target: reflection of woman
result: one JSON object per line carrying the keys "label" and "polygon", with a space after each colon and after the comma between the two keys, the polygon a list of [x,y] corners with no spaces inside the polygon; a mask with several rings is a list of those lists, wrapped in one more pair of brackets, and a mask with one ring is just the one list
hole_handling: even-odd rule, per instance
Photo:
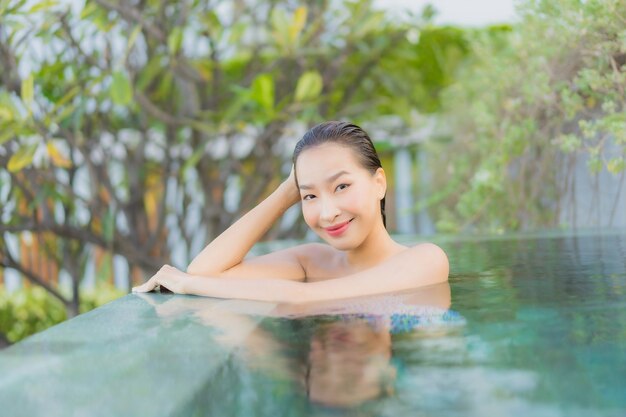
{"label": "reflection of woman", "polygon": [[383,326],[375,326],[363,319],[352,319],[350,320],[326,323],[317,328],[311,340],[306,369],[303,380],[307,396],[313,402],[331,406],[355,406],[365,401],[393,393],[393,383],[396,377],[396,370],[391,361],[391,338],[389,329]]}
{"label": "reflection of woman", "polygon": [[[154,307],[160,317],[171,319],[192,312],[194,318],[204,324],[216,329],[215,340],[226,348],[237,348],[238,358],[250,368],[269,378],[285,381],[292,387],[297,389],[313,403],[339,407],[351,407],[376,398],[392,394],[397,371],[392,359],[392,333],[410,330],[393,324],[391,318],[394,314],[390,308],[393,303],[396,311],[416,319],[427,319],[427,313],[442,316],[450,306],[449,284],[443,283],[405,294],[391,297],[385,296],[344,303],[316,303],[303,307],[262,303],[219,301],[201,298],[173,297],[163,304],[156,304],[150,295],[141,295]],[[276,319],[260,321],[253,316],[275,317]],[[298,322],[285,319],[285,315],[302,318]],[[333,315],[339,309],[348,314]],[[304,322],[304,328],[293,331]],[[420,314],[409,314],[409,310]]]}
{"label": "reflection of woman", "polygon": [[[384,207],[387,186],[385,174],[371,140],[363,130],[352,124],[341,122],[327,122],[312,128],[296,145],[293,160],[294,168],[289,177],[267,198],[209,244],[190,264],[186,273],[166,265],[146,283],[134,288],[134,292],[147,292],[161,285],[175,292],[222,298],[233,298],[294,303],[338,299],[410,289],[446,281],[448,276],[448,261],[444,252],[433,243],[406,247],[395,242],[386,231]],[[250,249],[286,210],[300,200],[305,223],[329,244],[305,244],[250,259],[243,259]]]}

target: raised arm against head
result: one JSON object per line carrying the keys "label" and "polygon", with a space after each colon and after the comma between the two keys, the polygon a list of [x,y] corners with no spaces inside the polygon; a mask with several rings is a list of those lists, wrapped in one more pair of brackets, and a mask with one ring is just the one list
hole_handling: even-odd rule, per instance
{"label": "raised arm against head", "polygon": [[[160,285],[177,292],[224,298],[235,298],[283,302],[304,302],[337,299],[410,289],[448,280],[448,260],[442,250],[434,245],[423,245],[407,248],[392,239],[385,227],[385,198],[387,182],[379,157],[369,136],[358,126],[344,122],[327,122],[316,126],[307,132],[294,148],[294,168],[288,180],[281,184],[271,195],[212,242],[195,258],[185,273],[166,266],[136,291],[149,291]],[[329,245],[306,244],[245,260],[245,255],[281,215],[301,198],[304,221],[313,231]]]}
{"label": "raised arm against head", "polygon": [[217,277],[226,276],[236,276],[242,278],[252,277],[257,278],[267,277],[300,280],[304,280],[304,271],[299,263],[295,251],[288,249],[259,257],[252,261],[243,263],[244,258],[249,251],[284,213],[287,209],[300,200],[300,196],[295,184],[292,172],[289,178],[285,181],[269,196],[246,214],[204,248],[193,260],[187,268],[188,274]]}

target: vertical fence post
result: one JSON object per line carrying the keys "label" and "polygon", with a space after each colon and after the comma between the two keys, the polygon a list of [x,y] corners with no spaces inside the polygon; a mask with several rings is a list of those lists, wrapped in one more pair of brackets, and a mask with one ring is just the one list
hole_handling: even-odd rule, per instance
{"label": "vertical fence post", "polygon": [[413,171],[411,155],[409,151],[406,147],[398,147],[394,153],[394,162],[395,182],[396,188],[395,192],[396,202],[396,221],[398,232],[402,234],[415,234],[415,228],[413,214],[414,199],[413,196]]}
{"label": "vertical fence post", "polygon": [[[419,185],[417,189],[418,199],[417,201],[426,201],[430,192],[431,176],[428,167],[428,156],[421,145],[416,148],[416,155],[418,178]],[[417,213],[418,233],[422,235],[431,235],[435,233],[435,226],[428,212],[427,208],[423,208]]]}

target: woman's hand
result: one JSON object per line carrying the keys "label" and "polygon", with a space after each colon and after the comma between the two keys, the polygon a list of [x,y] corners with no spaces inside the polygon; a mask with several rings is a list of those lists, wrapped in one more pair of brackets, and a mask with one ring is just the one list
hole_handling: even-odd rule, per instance
{"label": "woman's hand", "polygon": [[296,182],[295,175],[295,171],[293,165],[289,176],[286,180],[281,183],[280,187],[283,191],[290,206],[294,205],[300,201],[300,194]]}
{"label": "woman's hand", "polygon": [[164,287],[173,292],[179,294],[186,294],[186,289],[190,280],[198,279],[198,277],[188,274],[169,265],[164,265],[158,272],[145,283],[132,289],[132,292],[140,293],[153,291],[159,286]]}

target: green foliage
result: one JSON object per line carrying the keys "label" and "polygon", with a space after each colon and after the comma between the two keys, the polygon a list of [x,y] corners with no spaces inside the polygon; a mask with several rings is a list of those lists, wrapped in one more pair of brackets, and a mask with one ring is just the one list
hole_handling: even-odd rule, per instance
{"label": "green foliage", "polygon": [[9,341],[14,343],[34,333],[38,332],[65,320],[67,315],[64,304],[46,292],[46,290],[40,287],[27,288],[9,294],[2,288],[0,292],[0,332],[4,333]]}
{"label": "green foliage", "polygon": [[119,71],[115,71],[112,76],[111,93],[111,98],[113,102],[119,105],[125,105],[129,104],[132,99],[132,86],[130,82],[123,72]]}
{"label": "green foliage", "polygon": [[302,76],[298,80],[295,92],[295,100],[300,102],[301,101],[312,100],[318,97],[321,92],[323,85],[323,81],[321,76],[318,72],[314,71],[309,71],[302,74]]}
{"label": "green foliage", "polygon": [[99,281],[93,290],[85,290],[81,292],[81,299],[79,311],[81,314],[87,312],[121,297],[126,295],[127,293],[115,287],[109,283]]}
{"label": "green foliage", "polygon": [[501,27],[468,32],[469,58],[457,75],[457,81],[445,91],[443,100],[447,120],[451,127],[451,140],[437,149],[441,156],[432,162],[436,180],[435,188],[444,188],[449,181],[461,178],[457,191],[441,199],[434,214],[438,219],[439,230],[450,232],[477,229],[494,232],[516,229],[558,226],[559,207],[565,191],[563,185],[573,158],[581,155],[587,158],[590,172],[605,170],[616,175],[623,171],[626,152],[626,58],[625,36],[626,0],[559,0],[554,2],[526,1],[519,5],[520,23],[511,28]]}
{"label": "green foliage", "polygon": [[[413,124],[411,112],[416,110],[420,113],[435,113],[441,111],[441,91],[450,85],[454,80],[459,67],[469,55],[469,49],[465,31],[454,27],[437,27],[426,24],[423,28],[411,27],[401,37],[379,37],[371,48],[362,50],[367,58],[372,59],[382,54],[379,66],[373,70],[381,75],[379,83],[367,83],[359,90],[355,92],[355,103],[369,102],[372,96],[381,98],[372,106],[373,111],[368,117],[375,118],[381,115],[393,115],[402,117],[407,124]],[[370,65],[366,59],[360,62],[349,62],[348,65],[353,68],[361,68]],[[339,98],[346,91],[338,91]]]}
{"label": "green foliage", "polygon": [[[4,334],[9,341],[13,343],[17,342],[32,334],[46,329],[65,320],[67,316],[66,308],[62,302],[48,293],[44,288],[38,286],[25,288],[9,293],[4,288],[0,286],[0,333]],[[83,313],[105,304],[124,295],[124,293],[109,284],[99,284],[94,291],[83,292],[81,299],[80,312]]]}
{"label": "green foliage", "polygon": [[9,160],[7,165],[7,169],[12,172],[19,171],[32,163],[37,147],[37,145],[29,145],[20,148]]}

